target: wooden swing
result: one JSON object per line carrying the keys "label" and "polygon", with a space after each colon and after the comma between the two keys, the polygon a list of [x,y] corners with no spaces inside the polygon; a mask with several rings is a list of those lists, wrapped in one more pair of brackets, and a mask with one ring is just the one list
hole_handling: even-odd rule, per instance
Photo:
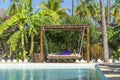
{"label": "wooden swing", "polygon": [[[53,25],[55,26],[47,26],[41,27],[40,32],[40,62],[44,62],[44,57],[43,46],[44,40],[43,42],[43,37],[45,33],[43,32],[46,30],[81,30],[83,32],[82,34],[83,37],[84,35],[83,35],[86,28],[87,36],[87,62],[89,62],[89,53],[90,55],[89,46],[89,38],[90,40],[89,33],[89,27],[86,25],[55,25],[57,26]],[[71,59],[76,60],[76,59],[80,59],[80,54],[82,45],[82,41],[81,41],[80,50],[79,51],[79,55],[48,55],[47,58],[51,60],[53,59],[60,60],[69,59],[67,60]],[[82,36],[82,40],[83,40],[83,38]]]}

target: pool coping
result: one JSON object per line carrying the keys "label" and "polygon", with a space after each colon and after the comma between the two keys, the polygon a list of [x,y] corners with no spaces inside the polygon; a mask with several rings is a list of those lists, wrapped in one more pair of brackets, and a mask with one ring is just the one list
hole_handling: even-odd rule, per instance
{"label": "pool coping", "polygon": [[73,69],[76,68],[74,69],[83,68],[95,68],[95,65],[97,64],[92,63],[94,64],[88,63],[86,64],[82,63],[84,64],[74,63],[0,63],[0,69],[20,69],[24,68],[29,69],[37,69],[35,68],[40,69],[57,69],[55,68],[64,69],[64,68],[67,69],[65,68],[69,69]]}

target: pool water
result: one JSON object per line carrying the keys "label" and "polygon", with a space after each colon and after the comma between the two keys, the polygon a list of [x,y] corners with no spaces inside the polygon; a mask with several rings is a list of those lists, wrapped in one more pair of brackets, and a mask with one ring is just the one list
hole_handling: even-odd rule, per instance
{"label": "pool water", "polygon": [[100,80],[98,76],[98,74],[96,70],[96,69],[83,68],[81,69],[0,69],[0,80]]}

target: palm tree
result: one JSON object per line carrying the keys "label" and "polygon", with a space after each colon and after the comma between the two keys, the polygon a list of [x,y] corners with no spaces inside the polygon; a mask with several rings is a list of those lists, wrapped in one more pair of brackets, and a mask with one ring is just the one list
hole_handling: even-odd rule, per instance
{"label": "palm tree", "polygon": [[99,4],[94,0],[90,1],[92,0],[78,0],[79,3],[78,4],[76,8],[76,12],[75,10],[77,16],[78,16],[83,20],[90,20],[98,16],[99,12],[99,9],[97,4]]}
{"label": "palm tree", "polygon": [[65,11],[70,9],[66,8],[62,8],[61,6],[61,3],[65,3],[64,2],[63,0],[46,0],[48,1],[44,1],[38,5],[40,8],[40,10],[52,10],[59,14],[62,19],[64,15],[64,17],[68,16],[66,12]]}
{"label": "palm tree", "polygon": [[119,15],[120,17],[120,9],[119,11],[120,7],[120,0],[115,0],[114,3],[115,3],[112,7],[113,12],[113,16],[116,23],[118,23],[120,18]]}
{"label": "palm tree", "polygon": [[[8,16],[11,16],[16,13],[20,11],[21,11],[23,0],[9,0],[11,3],[11,5],[7,8],[6,13]],[[3,0],[5,1],[7,0]]]}
{"label": "palm tree", "polygon": [[[10,55],[18,48],[20,47],[20,50],[22,50],[23,56],[24,61],[26,58],[26,53],[29,51],[26,51],[25,46],[26,48],[25,43],[28,43],[28,41],[27,37],[30,37],[31,39],[31,46],[30,51],[29,49],[31,55],[32,55],[34,46],[34,41],[33,43],[34,37],[37,33],[35,26],[35,25],[37,26],[38,25],[39,26],[44,25],[49,23],[50,24],[56,24],[59,22],[55,20],[59,20],[59,18],[58,14],[54,13],[56,12],[50,11],[46,11],[48,12],[43,11],[39,12],[40,13],[34,14],[32,12],[32,0],[24,0],[22,7],[22,8],[21,12],[16,13],[3,23],[0,27],[0,36],[3,32],[4,34],[4,31],[10,28],[15,27],[13,28],[17,27],[17,29],[18,30],[14,31],[13,35],[11,35],[8,41],[8,44],[10,44],[10,53],[11,53]],[[36,23],[37,21],[37,24]],[[28,35],[30,36],[27,36]]]}
{"label": "palm tree", "polygon": [[104,56],[105,62],[109,62],[109,58],[108,45],[107,34],[106,27],[105,14],[104,4],[104,0],[100,0],[100,4],[101,14],[102,23],[103,31],[103,42],[104,52]]}

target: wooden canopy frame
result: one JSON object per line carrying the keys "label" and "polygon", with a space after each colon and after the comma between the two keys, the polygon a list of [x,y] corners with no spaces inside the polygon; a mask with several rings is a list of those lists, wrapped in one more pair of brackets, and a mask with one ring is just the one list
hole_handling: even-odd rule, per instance
{"label": "wooden canopy frame", "polygon": [[[43,34],[44,30],[83,30],[85,28],[87,33],[87,62],[89,62],[90,61],[90,31],[89,31],[89,27],[87,25],[53,25],[53,26],[43,26],[40,28],[40,62],[44,62],[44,52],[43,52],[43,35],[44,33]],[[86,28],[85,27],[86,27]]]}

